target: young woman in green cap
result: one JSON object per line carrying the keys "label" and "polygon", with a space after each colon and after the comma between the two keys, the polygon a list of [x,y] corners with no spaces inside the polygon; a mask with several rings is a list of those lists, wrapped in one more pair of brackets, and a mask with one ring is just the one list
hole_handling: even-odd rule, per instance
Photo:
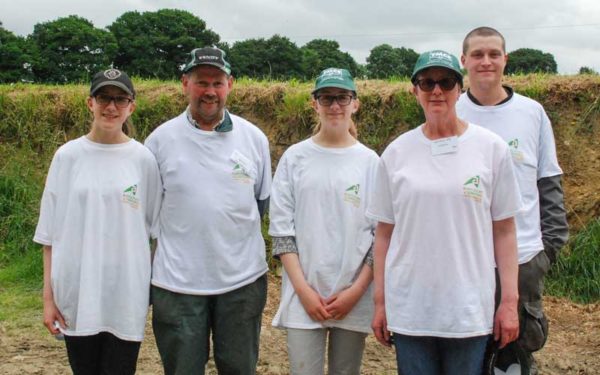
{"label": "young woman in green cap", "polygon": [[43,323],[53,335],[64,334],[69,361],[74,374],[133,374],[144,333],[149,300],[150,274],[150,260],[149,237],[155,233],[162,192],[162,187],[157,164],[152,153],[141,144],[127,135],[128,119],[135,109],[135,92],[131,81],[125,73],[113,68],[97,73],[93,78],[87,105],[93,117],[89,133],[61,146],[54,155],[47,178],[34,240],[43,246],[44,279],[43,296]]}
{"label": "young woman in green cap", "polygon": [[358,142],[352,116],[358,110],[359,104],[353,79],[346,69],[329,68],[320,73],[312,94],[312,105],[318,116],[319,122],[312,137],[290,147],[280,159],[274,178],[271,199],[269,235],[273,236],[273,255],[281,260],[284,267],[280,305],[272,325],[287,330],[287,343],[291,374],[323,375],[325,354],[327,350],[329,374],[359,374],[365,338],[370,330],[372,307],[370,288],[372,273],[370,252],[375,222],[367,219],[364,214],[379,158],[374,152]]}
{"label": "young woman in green cap", "polygon": [[[518,336],[516,243],[514,217],[522,207],[508,147],[498,136],[480,127],[466,122],[456,116],[455,106],[462,89],[462,75],[457,58],[446,52],[437,50],[422,54],[417,61],[412,77],[413,91],[425,114],[425,123],[400,136],[388,146],[382,155],[377,174],[376,185],[367,216],[378,221],[374,249],[374,295],[375,307],[373,329],[379,342],[388,346],[392,340],[396,349],[398,372],[404,375],[478,375],[482,372],[485,347],[491,333],[503,346]],[[502,293],[502,301],[494,317],[495,265],[499,271]]]}

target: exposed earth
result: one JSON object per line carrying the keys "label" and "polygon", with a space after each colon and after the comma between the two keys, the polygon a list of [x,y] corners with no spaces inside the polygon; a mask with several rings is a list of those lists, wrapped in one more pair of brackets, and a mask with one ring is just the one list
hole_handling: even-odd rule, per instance
{"label": "exposed earth", "polygon": [[[536,356],[542,375],[600,375],[600,304],[579,305],[563,299],[546,297],[545,306],[550,323],[550,337],[546,346]],[[56,340],[48,334],[41,334],[39,329],[8,329],[0,325],[0,374],[7,375],[42,374],[70,374],[63,342]],[[278,306],[280,280],[275,276],[269,276],[269,296],[263,322],[260,357],[257,374],[288,374],[287,357],[284,331],[271,327],[270,322]],[[380,346],[370,334],[363,360],[362,374],[395,374],[395,359],[392,351]],[[148,322],[146,338],[142,346],[138,364],[138,374],[163,374],[162,368],[152,333],[150,322]],[[38,315],[30,319],[41,326],[41,310]],[[216,374],[212,360],[209,364],[209,374]]]}

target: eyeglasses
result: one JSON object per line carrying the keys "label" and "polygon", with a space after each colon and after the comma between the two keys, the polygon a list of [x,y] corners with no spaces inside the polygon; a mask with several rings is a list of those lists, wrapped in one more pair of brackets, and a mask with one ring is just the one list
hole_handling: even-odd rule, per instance
{"label": "eyeglasses", "polygon": [[416,82],[420,89],[426,92],[430,92],[434,90],[436,84],[439,85],[440,89],[444,91],[449,91],[453,89],[458,82],[458,78],[452,76],[450,77],[446,77],[440,80],[435,80],[428,78],[420,79]]}
{"label": "eyeglasses", "polygon": [[94,97],[97,103],[102,106],[108,106],[112,100],[114,102],[116,107],[121,108],[125,108],[134,100],[126,96],[112,96],[104,94],[99,94]]}
{"label": "eyeglasses", "polygon": [[349,105],[354,97],[353,95],[343,94],[338,95],[320,95],[316,96],[318,103],[323,106],[331,106],[335,100],[339,106],[345,106]]}

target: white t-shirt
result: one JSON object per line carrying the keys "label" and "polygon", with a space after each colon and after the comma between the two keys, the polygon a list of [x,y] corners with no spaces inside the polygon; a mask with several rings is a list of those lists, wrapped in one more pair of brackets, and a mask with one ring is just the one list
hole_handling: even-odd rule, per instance
{"label": "white t-shirt", "polygon": [[228,132],[204,131],[191,125],[185,113],[159,126],[147,139],[145,144],[156,156],[163,182],[164,194],[160,217],[160,233],[153,268],[152,284],[174,292],[197,295],[212,295],[225,293],[253,282],[267,271],[264,239],[261,234],[261,220],[256,201],[269,198],[271,182],[271,167],[268,140],[262,131],[249,122],[235,115],[230,115],[233,122],[233,129]]}
{"label": "white t-shirt", "polygon": [[407,335],[458,338],[489,334],[493,327],[495,281],[492,221],[502,220],[514,216],[521,207],[518,189],[507,145],[495,134],[469,123],[467,130],[459,137],[456,152],[432,155],[432,141],[425,137],[421,126],[401,135],[386,148],[379,163],[375,191],[366,215],[376,220],[395,225],[385,263],[385,303],[389,331]]}
{"label": "white t-shirt", "polygon": [[557,160],[554,137],[549,119],[541,105],[533,100],[515,93],[507,102],[494,106],[481,106],[472,102],[465,92],[460,98],[456,106],[458,116],[481,126],[499,135],[509,146],[522,197],[524,208],[516,217],[517,237],[520,264],[527,262],[543,249],[537,181],[542,178],[563,174]]}
{"label": "white t-shirt", "polygon": [[[346,148],[327,148],[317,145],[311,138],[289,147],[280,159],[274,179],[270,211],[270,235],[278,237],[295,236],[300,263],[306,280],[322,297],[326,298],[347,288],[354,282],[364,264],[365,256],[372,243],[375,222],[366,218],[364,214],[372,189],[378,162],[378,154],[359,143]],[[335,327],[369,333],[372,316],[372,300],[370,287],[344,320],[313,321],[306,312],[284,269],[280,305],[272,324],[277,327],[308,329]]]}
{"label": "white t-shirt", "polygon": [[109,332],[124,340],[142,341],[149,301],[150,276],[151,272],[149,238],[157,235],[159,210],[162,191],[159,171],[154,157],[151,152],[134,139],[122,144],[100,144],[92,142],[84,136],[69,142],[58,149],[52,161],[42,199],[39,220],[34,237],[35,242],[52,247],[51,280],[55,303],[65,319],[68,327],[63,332],[68,335],[79,336],[93,335],[102,332]]}

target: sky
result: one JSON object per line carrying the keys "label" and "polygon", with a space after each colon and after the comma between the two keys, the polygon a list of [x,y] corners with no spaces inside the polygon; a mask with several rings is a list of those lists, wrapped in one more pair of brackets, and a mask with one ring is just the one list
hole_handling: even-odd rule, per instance
{"label": "sky", "polygon": [[407,0],[230,0],[210,1],[198,0],[0,0],[0,21],[5,29],[22,36],[32,33],[35,24],[74,14],[85,18],[100,28],[106,27],[127,11],[154,11],[166,8],[186,10],[205,21],[208,28],[215,32],[230,45],[237,41],[253,38],[269,38],[276,34],[287,37],[300,47],[312,39],[329,39],[338,41],[341,50],[350,53],[358,63],[364,64],[372,48],[385,43],[398,47],[411,48],[419,53],[435,49],[443,49],[460,57],[462,41],[466,33],[478,26],[492,26],[505,35],[507,52],[520,48],[533,48],[554,54],[560,74],[576,74],[583,65],[600,72],[600,0],[457,0],[453,1]]}

